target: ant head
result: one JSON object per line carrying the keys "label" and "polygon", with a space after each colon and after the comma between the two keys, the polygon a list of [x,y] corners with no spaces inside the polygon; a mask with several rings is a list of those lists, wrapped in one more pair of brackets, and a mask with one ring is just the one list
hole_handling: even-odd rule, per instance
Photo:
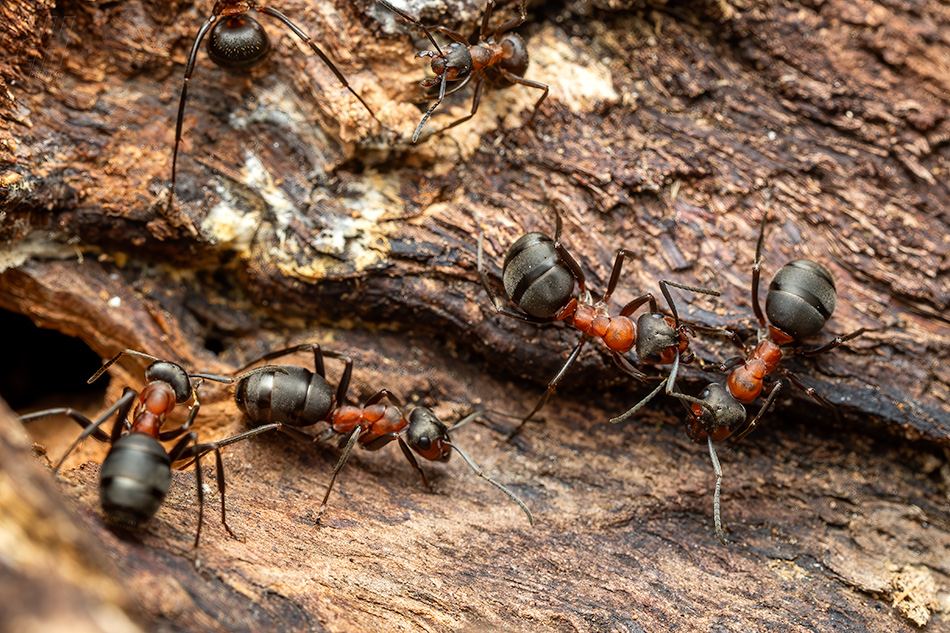
{"label": "ant head", "polygon": [[720,441],[725,439],[739,428],[746,420],[746,409],[721,383],[710,383],[699,397],[709,408],[696,403],[690,405],[691,416],[687,421],[687,434],[694,442],[701,443],[706,441],[707,435],[712,435],[713,441]]}
{"label": "ant head", "polygon": [[673,320],[661,314],[644,313],[638,319],[637,324],[636,353],[638,358],[649,363],[667,364],[671,363],[679,351],[683,338],[678,330],[669,322]]}
{"label": "ant head", "polygon": [[180,404],[186,402],[192,396],[192,387],[187,372],[178,364],[168,361],[156,361],[149,366],[145,372],[145,376],[146,382],[160,381],[169,385],[174,393],[176,403]]}
{"label": "ant head", "polygon": [[836,303],[836,291],[833,278],[825,266],[809,260],[801,259],[786,264],[775,275],[770,283],[766,301],[766,312],[769,322],[783,332],[797,340],[808,337],[820,331],[833,313]]}
{"label": "ant head", "polygon": [[410,414],[406,437],[408,445],[424,458],[434,461],[447,461],[451,453],[451,448],[445,444],[449,439],[447,426],[429,409],[424,407],[417,407]]}
{"label": "ant head", "polygon": [[431,57],[431,69],[437,77],[424,80],[422,86],[427,87],[432,87],[439,84],[442,80],[453,81],[464,79],[471,74],[473,67],[473,62],[469,47],[453,41],[446,48],[445,52],[441,54],[433,51],[422,51],[416,56],[421,57]]}

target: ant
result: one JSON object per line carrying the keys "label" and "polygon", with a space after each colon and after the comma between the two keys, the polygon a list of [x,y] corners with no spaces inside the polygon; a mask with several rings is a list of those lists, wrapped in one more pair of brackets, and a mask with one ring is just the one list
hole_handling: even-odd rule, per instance
{"label": "ant", "polygon": [[[714,504],[715,533],[721,543],[728,544],[721,522],[720,503],[722,472],[714,445],[742,429],[735,437],[739,441],[753,431],[775,400],[786,379],[824,406],[836,412],[835,406],[789,371],[778,366],[783,357],[782,346],[789,345],[820,332],[833,313],[837,298],[835,284],[830,272],[825,266],[807,259],[794,260],[780,268],[769,284],[764,315],[759,302],[759,290],[761,255],[772,194],[766,192],[766,208],[758,239],[752,273],[751,293],[753,310],[759,325],[756,346],[750,350],[734,332],[728,331],[730,339],[743,354],[722,364],[718,369],[730,372],[724,383],[715,382],[708,385],[698,398],[676,396],[685,402],[690,402],[686,428],[687,436],[696,443],[707,442],[716,477]],[[807,349],[799,345],[791,350],[794,355],[810,357],[825,353],[871,330],[861,328],[845,336],[839,336],[818,347]],[[767,377],[776,371],[782,375],[770,387],[764,403],[753,418],[747,422],[745,405],[753,403],[763,391]]]}
{"label": "ant", "polygon": [[[272,430],[280,430],[303,441],[326,440],[338,435],[343,453],[334,470],[316,518],[318,523],[323,514],[337,476],[345,464],[353,448],[358,444],[366,450],[376,451],[395,440],[412,467],[420,476],[424,486],[432,490],[412,451],[431,461],[448,461],[452,450],[458,452],[476,474],[506,494],[524,511],[533,526],[533,517],[523,502],[510,490],[484,473],[469,456],[450,440],[449,433],[484,414],[481,410],[464,417],[451,427],[447,427],[429,408],[415,407],[407,416],[398,398],[383,388],[360,406],[344,405],[349,387],[353,363],[349,356],[321,349],[320,344],[310,343],[271,352],[248,364],[245,368],[262,361],[268,361],[298,352],[312,351],[314,356],[314,372],[299,366],[267,365],[238,379],[234,397],[237,405],[253,423],[261,426],[216,444],[220,447]],[[323,356],[344,361],[344,369],[335,394],[326,380]],[[325,421],[330,425],[317,439],[298,429],[314,425]]]}
{"label": "ant", "polygon": [[[581,351],[586,342],[593,338],[600,338],[610,351],[616,364],[625,372],[640,380],[647,377],[623,356],[633,348],[639,361],[654,364],[673,364],[674,379],[680,363],[689,364],[695,359],[689,347],[689,337],[694,335],[694,325],[681,323],[668,286],[717,297],[719,292],[665,280],[658,282],[672,313],[672,317],[662,314],[653,293],[647,293],[627,303],[617,316],[609,316],[608,303],[618,283],[625,259],[636,254],[624,248],[618,249],[606,291],[601,299],[595,301],[587,287],[584,273],[574,258],[561,242],[562,223],[556,204],[552,204],[555,218],[554,239],[538,231],[523,235],[509,249],[502,267],[502,279],[507,297],[521,311],[514,311],[499,304],[490,286],[482,264],[484,231],[478,218],[479,232],[477,267],[480,280],[495,310],[501,314],[530,323],[542,324],[561,321],[581,331],[583,335],[536,405],[507,436],[509,440],[520,432],[525,423],[543,407]],[[669,395],[675,395],[672,380],[667,379],[621,420],[651,399],[665,386]],[[634,322],[631,315],[646,304],[649,309]]]}
{"label": "ant", "polygon": [[[197,434],[190,430],[200,408],[197,391],[202,381],[231,382],[235,379],[203,373],[190,373],[178,364],[127,348],[103,365],[87,382],[92,383],[123,356],[136,356],[152,361],[145,371],[146,386],[139,392],[126,386],[120,398],[94,421],[72,408],[53,408],[20,416],[23,423],[56,415],[70,417],[85,429],[54,466],[57,473],[67,457],[87,437],[110,443],[111,447],[100,468],[100,498],[105,520],[108,524],[124,528],[139,528],[157,512],[169,490],[171,482],[171,464],[186,459],[195,458],[198,522],[194,544],[197,550],[203,520],[204,496],[199,458],[204,453],[215,451],[218,487],[221,497],[222,523],[233,538],[244,541],[244,537],[236,534],[226,522],[224,497],[225,487],[223,464],[218,443],[198,444]],[[176,429],[161,431],[166,419],[178,403],[183,404],[190,399],[195,400],[186,422]],[[111,433],[107,434],[99,428],[115,413],[115,419]],[[180,439],[169,451],[160,443],[176,439]],[[254,370],[238,378],[243,379],[262,370]],[[190,382],[193,378],[199,379],[195,385]]]}
{"label": "ant", "polygon": [[272,48],[264,27],[247,12],[252,10],[279,20],[312,50],[326,65],[343,85],[362,105],[370,115],[381,127],[385,127],[362,97],[355,91],[327,55],[315,44],[311,38],[286,16],[274,9],[246,0],[216,0],[211,16],[200,28],[196,36],[186,65],[177,116],[168,209],[172,206],[176,181],[178,151],[182,134],[183,120],[188,86],[195,67],[198,51],[205,36],[210,32],[207,48],[208,56],[215,64],[229,70],[242,71],[255,67],[264,61]]}
{"label": "ant", "polygon": [[[472,44],[462,35],[443,26],[435,26],[431,29],[446,36],[452,40],[443,51],[425,25],[402,10],[394,6],[387,0],[376,0],[381,4],[406,20],[422,29],[436,50],[418,52],[417,57],[431,57],[431,69],[437,77],[424,79],[420,84],[425,88],[440,87],[434,104],[427,111],[413,133],[412,142],[417,143],[425,123],[442,102],[444,97],[459,91],[474,79],[473,101],[470,113],[443,127],[432,135],[438,134],[456,126],[474,117],[479,107],[483,86],[487,77],[491,83],[503,87],[518,84],[541,90],[542,94],[535,104],[528,121],[529,126],[533,121],[538,109],[549,93],[549,85],[523,78],[529,63],[527,47],[520,35],[508,32],[523,24],[528,18],[523,0],[519,5],[519,16],[503,23],[491,31],[488,24],[496,2],[489,0],[486,5],[476,43]],[[447,90],[448,82],[461,82]]]}

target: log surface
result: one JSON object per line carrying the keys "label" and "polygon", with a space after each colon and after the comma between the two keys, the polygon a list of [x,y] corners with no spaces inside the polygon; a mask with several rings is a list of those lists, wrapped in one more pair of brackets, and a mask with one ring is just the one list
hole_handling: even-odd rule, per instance
{"label": "log surface", "polygon": [[[144,532],[132,536],[104,528],[98,511],[97,470],[105,449],[90,441],[60,477],[68,504],[109,555],[128,599],[121,604],[152,629],[381,631],[898,630],[947,627],[950,590],[948,499],[950,424],[950,297],[947,162],[950,9],[940,2],[570,2],[532,5],[521,33],[532,55],[527,77],[552,87],[532,127],[524,124],[539,93],[526,87],[487,88],[473,120],[413,147],[408,139],[422,114],[413,102],[426,65],[413,57],[422,35],[373,2],[287,0],[277,7],[314,37],[387,126],[382,130],[303,43],[262,16],[276,50],[263,67],[235,75],[213,66],[202,49],[190,88],[175,204],[167,207],[173,124],[185,61],[211,3],[122,1],[100,4],[17,0],[2,8],[0,81],[0,306],[83,341],[103,358],[132,347],[208,372],[229,374],[267,350],[312,340],[355,357],[353,402],[386,388],[451,420],[478,406],[517,416],[529,410],[577,340],[563,325],[537,327],[501,317],[492,309],[476,275],[477,226],[485,227],[485,267],[496,288],[506,248],[526,230],[553,231],[553,203],[564,221],[563,242],[583,267],[592,292],[604,291],[618,247],[636,251],[611,302],[615,309],[667,279],[720,291],[720,300],[674,294],[678,309],[692,321],[754,333],[749,291],[756,238],[771,194],[762,286],[783,263],[801,256],[828,264],[837,282],[838,306],[820,341],[864,327],[875,330],[818,359],[789,359],[787,366],[840,408],[841,422],[797,389],[786,389],[760,430],[739,444],[723,446],[723,514],[733,545],[723,548],[712,533],[712,476],[708,454],[682,433],[682,410],[659,400],[625,426],[606,423],[652,388],[621,375],[601,348],[590,343],[544,412],[515,445],[500,440],[514,422],[498,414],[458,431],[456,439],[486,471],[522,496],[539,522],[531,529],[519,509],[455,458],[446,465],[423,464],[439,494],[428,494],[395,448],[351,457],[321,526],[313,518],[338,452],[274,436],[234,445],[225,454],[230,523],[248,542],[233,541],[220,524],[212,485],[197,566],[190,545],[196,525],[193,470],[177,473],[170,498]],[[226,387],[204,385],[198,427],[203,440],[229,437],[245,429]],[[408,12],[468,34],[480,21],[481,1],[406,2]],[[116,364],[103,408],[127,385],[140,389],[144,364],[130,360]],[[426,133],[470,111],[470,91],[461,91],[435,113]],[[722,360],[735,354],[723,341],[700,339],[699,355]],[[714,377],[689,368],[679,386],[693,394]],[[35,459],[23,454],[2,465],[7,473]],[[41,434],[53,457],[66,447]],[[500,7],[494,20],[508,19],[514,8]]]}

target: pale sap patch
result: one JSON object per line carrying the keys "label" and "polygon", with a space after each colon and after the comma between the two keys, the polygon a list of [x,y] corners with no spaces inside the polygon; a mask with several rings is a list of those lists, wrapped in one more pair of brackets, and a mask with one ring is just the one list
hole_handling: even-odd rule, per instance
{"label": "pale sap patch", "polygon": [[206,216],[202,224],[202,232],[212,237],[216,243],[230,248],[235,251],[244,252],[249,251],[254,237],[260,224],[260,214],[255,212],[243,213],[229,201],[222,201],[213,207]]}
{"label": "pale sap patch", "polygon": [[322,252],[330,252],[345,256],[348,264],[359,271],[380,262],[391,249],[385,228],[387,223],[379,223],[380,219],[387,215],[398,215],[390,212],[399,203],[397,194],[400,183],[398,177],[383,177],[367,170],[363,179],[349,187],[346,196],[335,201],[353,212],[349,215],[339,216],[336,222],[316,235],[312,245]]}
{"label": "pale sap patch", "polygon": [[7,246],[0,248],[0,273],[20,266],[32,259],[54,259],[63,260],[76,258],[81,264],[82,258],[82,251],[76,246],[30,237]]}
{"label": "pale sap patch", "polygon": [[568,37],[560,28],[548,25],[528,41],[528,49],[531,56],[528,73],[531,78],[546,83],[550,86],[549,97],[578,113],[590,111],[596,105],[602,103],[617,103],[620,98],[614,87],[611,72],[605,65],[583,53],[581,47],[572,46]]}

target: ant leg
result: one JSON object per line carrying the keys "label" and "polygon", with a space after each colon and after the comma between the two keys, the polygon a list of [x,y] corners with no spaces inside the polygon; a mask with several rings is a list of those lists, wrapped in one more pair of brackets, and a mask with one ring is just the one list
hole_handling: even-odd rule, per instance
{"label": "ant leg", "polygon": [[468,464],[475,474],[503,492],[517,504],[528,517],[530,525],[534,526],[534,520],[532,514],[522,500],[509,489],[485,474],[483,470],[463,451],[457,446],[449,442],[445,442],[445,444],[455,450],[464,460]]}
{"label": "ant leg", "polygon": [[616,365],[623,371],[632,377],[643,382],[646,378],[646,375],[632,364],[628,359],[618,352],[612,352],[612,356]]}
{"label": "ant leg", "polygon": [[[35,412],[24,415],[19,418],[20,422],[24,424],[40,419],[61,415],[72,419],[85,429],[95,424],[95,423],[82,413],[71,408],[54,408]],[[110,442],[110,436],[98,428],[90,434],[96,440],[102,442]]]}
{"label": "ant leg", "polygon": [[614,263],[607,287],[602,299],[604,303],[608,302],[616,287],[619,281],[625,257],[635,257],[636,253],[627,249],[622,248],[617,251]]}
{"label": "ant leg", "polygon": [[[426,112],[414,131],[412,138],[412,143],[418,142],[421,131],[426,122],[434,111],[443,101],[446,93],[447,79],[446,74],[443,73],[440,84],[439,96]],[[467,83],[471,79],[472,75],[470,75],[463,80],[463,83]]]}
{"label": "ant leg", "polygon": [[381,4],[404,19],[422,29],[429,40],[438,52],[439,56],[443,56],[443,52],[427,27],[418,20],[414,18],[402,10],[394,6],[387,0],[377,0],[379,4]]}
{"label": "ant leg", "polygon": [[245,364],[239,371],[242,372],[246,370],[250,367],[261,362],[269,361],[296,353],[313,350],[315,357],[315,371],[322,376],[325,375],[319,371],[323,365],[322,360],[317,357],[324,354],[329,355],[332,353],[322,351],[319,344],[313,343],[307,343],[269,352]]}
{"label": "ant leg", "polygon": [[726,339],[736,347],[742,353],[744,358],[748,356],[748,349],[736,331],[730,328],[714,328],[698,324],[688,323],[690,328],[705,335],[716,336]]}
{"label": "ant leg", "polygon": [[365,401],[364,407],[375,405],[385,398],[389,400],[394,405],[400,409],[403,405],[401,400],[387,389],[382,389]]}
{"label": "ant leg", "polygon": [[759,290],[761,259],[761,254],[766,227],[769,217],[769,213],[771,202],[771,188],[767,188],[765,193],[766,207],[763,213],[763,218],[757,243],[752,275],[752,302],[754,313],[762,328],[766,327],[766,320],[761,308],[759,297]]}
{"label": "ant leg", "polygon": [[651,313],[657,313],[659,310],[658,305],[653,294],[651,293],[647,293],[635,299],[626,304],[620,311],[620,316],[629,316],[632,314],[644,304],[649,302],[649,309]]}
{"label": "ant leg", "polygon": [[803,391],[807,395],[815,400],[824,407],[832,411],[840,421],[840,413],[836,406],[819,393],[812,387],[803,381],[796,375],[790,371],[784,368],[779,368],[779,371],[794,385]]}
{"label": "ant leg", "polygon": [[192,396],[194,403],[189,410],[189,414],[184,424],[177,428],[169,431],[161,432],[158,437],[159,441],[166,441],[174,439],[187,432],[193,424],[199,410],[200,406],[197,389],[202,383],[202,379],[199,379],[196,385],[193,385],[192,392]]}
{"label": "ant leg", "polygon": [[409,447],[403,439],[402,437],[397,437],[398,443],[401,450],[413,469],[418,473],[424,486],[429,492],[433,492],[433,491],[425,475],[411,451]]}
{"label": "ant leg", "polygon": [[[127,386],[119,400],[100,415],[95,421],[86,426],[84,430],[63,455],[54,467],[54,472],[58,472],[67,457],[78,447],[81,442],[91,435],[100,440],[100,436],[96,433],[102,434],[99,427],[116,412],[113,429],[108,441],[113,444],[120,437],[123,424],[132,408],[138,393]],[[42,417],[46,417],[47,412],[42,411],[21,417],[21,421],[29,421]],[[72,418],[81,424],[83,423],[77,418]]]}
{"label": "ant leg", "polygon": [[[513,18],[497,27],[492,35],[497,38],[506,32],[523,24],[527,19],[526,7],[523,0],[519,4],[519,13],[518,17]],[[487,16],[483,23],[483,27],[481,39],[485,40],[487,33]],[[493,1],[489,3],[492,7],[494,3]]]}
{"label": "ant leg", "polygon": [[550,194],[543,180],[541,186],[546,199],[550,203],[555,219],[555,232],[553,238],[553,246],[562,260],[570,269],[578,284],[578,291],[581,296],[587,295],[586,284],[586,278],[580,266],[574,258],[561,242],[561,236],[563,225],[558,208],[558,201],[550,196]]}
{"label": "ant leg", "polygon": [[175,138],[173,150],[172,168],[168,204],[165,210],[170,213],[173,203],[177,172],[177,160],[182,132],[184,111],[187,98],[187,92],[189,83],[194,70],[198,52],[202,41],[217,19],[218,15],[212,15],[201,27],[197,34],[186,66],[177,116]]}
{"label": "ant leg", "polygon": [[477,112],[480,103],[483,85],[484,85],[484,77],[480,76],[476,82],[473,94],[472,108],[469,114],[460,118],[431,134],[430,136],[440,134],[465,122],[472,118]]}
{"label": "ant leg", "polygon": [[845,336],[836,337],[825,344],[813,349],[807,350],[800,348],[795,348],[795,353],[799,355],[808,357],[815,356],[822,354],[838,347],[844,343],[870,331],[873,331],[877,328],[861,328]]}
{"label": "ant leg", "polygon": [[200,454],[196,454],[199,446],[196,432],[190,432],[174,446],[169,453],[170,461],[172,462],[182,459],[182,455],[189,449],[196,452],[195,462],[196,482],[196,487],[198,502],[198,521],[195,540],[193,546],[195,550],[195,561],[197,565],[197,550],[200,539],[203,521],[204,501],[204,496],[202,475],[200,463]]}
{"label": "ant leg", "polygon": [[767,412],[771,407],[777,396],[779,391],[783,385],[782,381],[778,380],[770,391],[764,403],[755,416],[735,438],[735,441],[740,441],[752,432],[756,427],[759,421]]}
{"label": "ant leg", "polygon": [[351,432],[349,436],[344,450],[332,473],[331,479],[315,519],[316,524],[320,522],[322,516],[326,509],[328,500],[336,479],[348,459],[351,452],[365,430],[361,427],[357,426]]}
{"label": "ant leg", "polygon": [[497,68],[500,72],[510,83],[523,85],[544,91],[535,104],[531,114],[527,120],[526,124],[530,126],[534,119],[540,106],[544,101],[548,95],[549,91],[549,85],[523,78],[503,68]]}
{"label": "ant leg", "polygon": [[729,545],[722,526],[720,507],[721,484],[723,475],[711,434],[707,434],[708,445],[712,463],[716,477],[716,482],[714,498],[714,521],[716,534],[719,541],[724,545]]}
{"label": "ant leg", "polygon": [[516,425],[514,429],[507,434],[506,441],[511,441],[515,436],[519,434],[524,426],[546,403],[567,371],[576,360],[585,343],[590,339],[585,335],[574,349],[560,370],[552,380],[548,383],[546,391],[541,397],[535,407]]}
{"label": "ant leg", "polygon": [[[197,474],[199,467],[197,463],[201,456],[214,450],[216,461],[217,483],[221,499],[221,517],[222,523],[233,539],[246,542],[245,536],[235,533],[228,524],[226,518],[225,489],[225,477],[222,457],[220,449],[224,444],[215,442],[202,444],[194,444],[190,447],[186,444],[181,447],[180,454],[176,455],[174,450],[169,454],[172,462],[194,456]],[[239,440],[235,438],[230,438],[229,444]],[[242,434],[244,440],[252,434]],[[195,545],[197,548],[197,538]]]}
{"label": "ant leg", "polygon": [[337,68],[325,53],[316,45],[310,37],[288,18],[277,10],[255,4],[254,7],[257,11],[275,18],[280,21],[292,31],[306,44],[310,47],[313,52],[321,58],[321,59],[337,78],[340,82],[363,106],[370,115],[381,127],[385,127],[362,97],[350,85],[345,77]]}
{"label": "ant leg", "polygon": [[484,41],[489,34],[489,23],[491,15],[494,9],[495,4],[494,0],[487,0],[486,6],[484,10],[480,34],[480,40]]}
{"label": "ant leg", "polygon": [[469,43],[466,37],[456,31],[455,31],[443,26],[435,26],[431,28],[435,32],[442,34],[456,42],[464,45],[468,48]]}

